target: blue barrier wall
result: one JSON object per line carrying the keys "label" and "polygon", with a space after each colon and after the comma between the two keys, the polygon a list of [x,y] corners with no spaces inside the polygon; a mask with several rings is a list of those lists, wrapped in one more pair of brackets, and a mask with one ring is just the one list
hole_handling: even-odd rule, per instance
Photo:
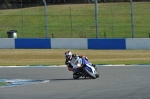
{"label": "blue barrier wall", "polygon": [[106,50],[117,49],[126,49],[126,46],[125,39],[88,39],[87,43],[88,41],[88,49],[102,49]]}
{"label": "blue barrier wall", "polygon": [[[58,38],[53,39],[47,38],[15,38],[17,39],[11,38],[0,38],[0,48],[8,48],[25,49],[50,49],[59,48],[76,49],[95,49],[114,50],[120,49],[125,50],[132,49],[136,50],[143,49],[150,49],[150,38],[130,38],[122,39],[118,38],[118,39],[108,38],[104,39],[100,38],[96,39],[97,38],[88,38],[72,39],[70,38],[69,40],[64,38],[63,40]],[[68,46],[68,41],[70,45],[69,47],[65,47]],[[67,43],[67,45],[63,45],[65,44],[66,41]],[[74,44],[77,43],[78,45]]]}
{"label": "blue barrier wall", "polygon": [[50,39],[40,38],[35,39],[37,38],[18,38],[16,39],[15,40],[15,48],[18,49],[50,49],[51,47],[51,43]]}

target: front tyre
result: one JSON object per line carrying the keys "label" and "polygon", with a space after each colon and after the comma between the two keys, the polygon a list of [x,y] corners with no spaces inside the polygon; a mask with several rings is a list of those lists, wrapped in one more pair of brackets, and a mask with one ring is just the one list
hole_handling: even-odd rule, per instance
{"label": "front tyre", "polygon": [[97,79],[99,77],[99,73],[97,71],[96,76]]}
{"label": "front tyre", "polygon": [[83,69],[87,74],[90,78],[95,79],[96,79],[96,77],[93,73],[89,71],[85,68],[83,68]]}

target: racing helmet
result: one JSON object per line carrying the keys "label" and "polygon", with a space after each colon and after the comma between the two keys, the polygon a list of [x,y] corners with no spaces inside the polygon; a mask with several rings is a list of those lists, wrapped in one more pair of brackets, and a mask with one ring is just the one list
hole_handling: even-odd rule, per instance
{"label": "racing helmet", "polygon": [[65,53],[65,57],[67,60],[71,60],[72,59],[72,55],[71,51],[66,51]]}
{"label": "racing helmet", "polygon": [[73,54],[72,57],[72,58],[77,59],[78,55],[77,54]]}

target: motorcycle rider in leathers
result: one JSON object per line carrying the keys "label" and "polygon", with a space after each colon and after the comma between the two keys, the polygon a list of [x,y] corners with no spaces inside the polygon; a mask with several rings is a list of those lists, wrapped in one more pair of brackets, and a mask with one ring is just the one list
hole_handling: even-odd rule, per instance
{"label": "motorcycle rider in leathers", "polygon": [[[65,56],[66,60],[65,63],[67,66],[69,71],[74,71],[74,69],[76,69],[77,64],[82,64],[82,62],[81,58],[85,58],[86,61],[89,62],[88,58],[84,56],[79,56],[75,54],[72,54],[71,51],[67,51],[65,52]],[[93,67],[96,67],[94,66],[96,65],[92,64]]]}

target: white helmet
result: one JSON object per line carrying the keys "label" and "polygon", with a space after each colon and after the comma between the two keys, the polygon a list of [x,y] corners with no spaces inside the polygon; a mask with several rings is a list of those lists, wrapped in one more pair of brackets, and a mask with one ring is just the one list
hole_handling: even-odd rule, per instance
{"label": "white helmet", "polygon": [[67,60],[71,60],[72,58],[72,53],[70,51],[66,51],[65,53],[65,57]]}

